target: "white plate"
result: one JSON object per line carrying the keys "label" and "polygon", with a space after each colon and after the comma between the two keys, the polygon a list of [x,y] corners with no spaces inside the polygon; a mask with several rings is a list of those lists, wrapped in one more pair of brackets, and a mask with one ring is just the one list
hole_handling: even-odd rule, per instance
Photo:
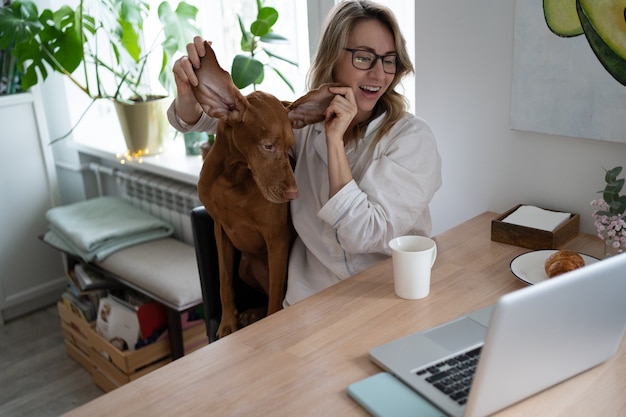
{"label": "white plate", "polygon": [[[520,280],[528,284],[535,284],[548,279],[545,269],[545,262],[549,256],[558,251],[556,250],[536,250],[538,251],[527,252],[516,257],[511,261],[510,266],[511,272]],[[585,254],[579,253],[587,266],[598,261],[597,258]]]}

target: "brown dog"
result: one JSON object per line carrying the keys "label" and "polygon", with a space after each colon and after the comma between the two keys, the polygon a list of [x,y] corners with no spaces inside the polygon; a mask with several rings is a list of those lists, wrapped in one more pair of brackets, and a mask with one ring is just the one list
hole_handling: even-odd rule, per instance
{"label": "brown dog", "polygon": [[215,237],[218,250],[220,277],[220,295],[222,315],[217,337],[223,337],[237,330],[240,323],[246,324],[257,318],[239,315],[234,302],[233,273],[234,248],[242,252],[239,274],[243,281],[268,295],[267,315],[281,310],[285,289],[288,259],[292,236],[289,224],[289,201],[298,197],[298,192],[288,155],[289,148],[294,144],[293,129],[324,120],[324,113],[334,95],[324,86],[286,106],[273,96],[256,90],[245,98],[233,83],[229,74],[220,67],[211,46],[205,42],[207,52],[196,72],[200,84],[193,89],[195,97],[209,116],[220,119],[214,144],[205,159],[198,184],[199,198],[215,222]]}

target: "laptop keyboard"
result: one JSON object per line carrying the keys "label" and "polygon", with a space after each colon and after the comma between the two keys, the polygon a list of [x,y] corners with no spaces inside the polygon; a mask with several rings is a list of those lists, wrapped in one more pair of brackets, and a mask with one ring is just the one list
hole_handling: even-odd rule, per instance
{"label": "laptop keyboard", "polygon": [[466,404],[469,392],[480,354],[481,347],[479,347],[424,369],[417,371],[417,375],[424,379],[461,406]]}

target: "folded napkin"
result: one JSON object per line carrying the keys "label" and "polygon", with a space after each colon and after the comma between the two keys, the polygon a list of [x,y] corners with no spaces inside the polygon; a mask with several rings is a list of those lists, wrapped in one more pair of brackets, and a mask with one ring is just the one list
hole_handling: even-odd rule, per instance
{"label": "folded napkin", "polygon": [[173,235],[173,226],[150,214],[132,205],[125,200],[118,197],[104,196],[50,209],[46,212],[46,218],[49,223],[49,229],[42,240],[53,246],[70,253],[79,256],[87,262],[102,260],[115,251],[137,244]]}
{"label": "folded napkin", "polygon": [[501,221],[504,222],[537,229],[549,231],[553,231],[560,225],[566,221],[571,217],[571,213],[557,212],[543,209],[533,206],[523,205]]}

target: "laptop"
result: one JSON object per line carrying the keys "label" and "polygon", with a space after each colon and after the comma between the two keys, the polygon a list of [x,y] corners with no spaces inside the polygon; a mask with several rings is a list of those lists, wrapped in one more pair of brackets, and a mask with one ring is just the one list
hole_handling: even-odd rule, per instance
{"label": "laptop", "polygon": [[[604,362],[616,353],[626,328],[626,254],[622,254],[502,296],[495,305],[478,310],[441,325],[393,341],[372,349],[369,354],[372,361],[416,392],[445,415],[473,417],[489,415]],[[467,372],[454,376],[459,368]]]}

